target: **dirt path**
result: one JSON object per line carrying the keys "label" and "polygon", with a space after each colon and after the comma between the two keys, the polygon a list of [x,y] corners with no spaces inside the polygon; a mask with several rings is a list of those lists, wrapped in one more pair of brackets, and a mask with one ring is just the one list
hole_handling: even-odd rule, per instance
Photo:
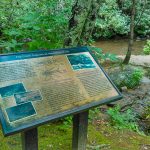
{"label": "dirt path", "polygon": [[[132,55],[130,60],[130,64],[135,65],[147,67],[150,67],[150,55],[145,55],[147,56],[141,55]],[[124,59],[125,57],[125,55],[120,55],[118,56],[120,59]]]}

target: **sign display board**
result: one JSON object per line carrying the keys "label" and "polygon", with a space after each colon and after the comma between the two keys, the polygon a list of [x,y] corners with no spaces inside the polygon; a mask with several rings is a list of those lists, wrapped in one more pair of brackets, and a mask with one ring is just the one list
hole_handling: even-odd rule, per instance
{"label": "sign display board", "polygon": [[77,48],[54,50],[49,51],[47,50],[24,53],[20,53],[4,55],[0,55],[0,116],[3,132],[5,136],[20,132],[29,128],[32,128],[45,123],[49,121],[63,117],[67,115],[77,113],[98,105],[104,104],[120,99],[121,95],[117,89],[106,74],[98,63],[93,57],[90,51],[86,46]]}

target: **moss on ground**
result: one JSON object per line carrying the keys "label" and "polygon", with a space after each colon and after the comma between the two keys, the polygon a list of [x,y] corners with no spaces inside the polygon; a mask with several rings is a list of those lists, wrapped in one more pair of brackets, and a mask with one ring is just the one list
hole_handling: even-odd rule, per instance
{"label": "moss on ground", "polygon": [[[102,150],[130,150],[139,150],[143,148],[141,147],[146,147],[148,150],[150,147],[150,137],[148,136],[140,135],[137,133],[131,131],[125,130],[117,130],[110,126],[106,123],[102,123],[96,122],[94,123],[89,125],[88,132],[88,144],[90,148],[87,149],[93,150],[97,150],[101,149]],[[72,127],[65,127],[60,123],[56,123],[54,124],[49,124],[42,126],[38,128],[39,132],[39,150],[71,150]],[[0,150],[21,150],[21,141],[20,134],[17,134],[13,136],[8,137],[4,137],[1,130],[0,131]],[[102,148],[97,148],[100,147]]]}

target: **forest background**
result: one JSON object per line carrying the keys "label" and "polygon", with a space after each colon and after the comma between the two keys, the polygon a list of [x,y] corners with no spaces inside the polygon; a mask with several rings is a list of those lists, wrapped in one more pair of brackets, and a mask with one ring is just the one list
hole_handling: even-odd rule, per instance
{"label": "forest background", "polygon": [[[28,51],[40,49],[51,49],[60,48],[64,47],[64,43],[69,36],[73,36],[71,37],[74,38],[79,41],[76,43],[72,43],[71,46],[82,45],[89,45],[95,40],[102,38],[113,38],[116,36],[123,38],[128,36],[130,32],[130,20],[132,4],[132,0],[88,0],[83,2],[83,4],[81,0],[43,0],[39,1],[35,0],[30,1],[28,0],[20,1],[22,0],[1,0],[0,3],[0,53],[6,53],[22,51]],[[149,37],[150,33],[150,15],[149,11],[150,7],[150,0],[140,0],[136,3],[135,26],[135,36],[142,37]],[[71,25],[81,27],[81,32],[70,35],[71,31]],[[80,8],[86,8],[87,14],[80,13]],[[88,27],[93,26],[90,32],[84,27]],[[76,34],[80,34],[79,39],[75,38]],[[79,18],[77,19],[78,25],[75,21],[75,15]],[[84,24],[79,25],[82,21],[79,20],[85,20]],[[74,20],[73,24],[70,23]]]}

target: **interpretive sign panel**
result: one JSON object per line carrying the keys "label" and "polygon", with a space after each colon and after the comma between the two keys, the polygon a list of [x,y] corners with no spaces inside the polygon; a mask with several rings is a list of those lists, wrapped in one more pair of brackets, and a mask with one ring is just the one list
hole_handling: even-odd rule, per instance
{"label": "interpretive sign panel", "polygon": [[24,53],[20,53],[5,55],[0,55],[0,107],[1,105],[0,113],[0,117],[3,130],[5,136],[19,132],[27,129],[32,128],[47,122],[51,120],[57,119],[65,116],[71,114],[77,113],[98,105],[104,104],[120,99],[121,95],[117,89],[100,66],[93,57],[90,51],[86,46],[77,48],[54,50],[49,51],[47,50]]}

